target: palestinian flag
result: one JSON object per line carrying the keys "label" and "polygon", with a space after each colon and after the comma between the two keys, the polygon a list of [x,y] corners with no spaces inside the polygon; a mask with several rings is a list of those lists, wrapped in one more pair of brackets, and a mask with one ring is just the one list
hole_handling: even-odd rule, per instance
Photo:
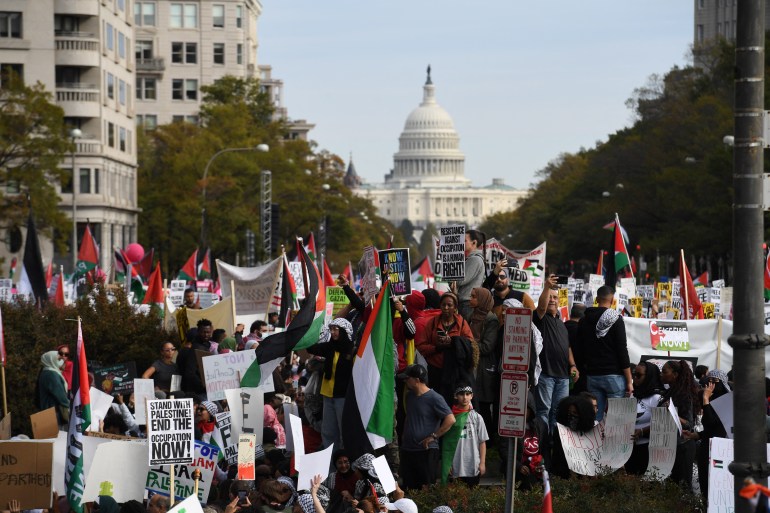
{"label": "palestinian flag", "polygon": [[343,437],[345,448],[355,457],[382,447],[391,441],[394,427],[394,395],[395,371],[390,292],[390,283],[386,280],[368,319],[353,365],[352,377],[343,409]]}
{"label": "palestinian flag", "polygon": [[80,319],[78,319],[78,334],[76,356],[73,360],[72,383],[71,390],[76,391],[71,403],[70,418],[67,441],[67,450],[65,472],[65,484],[67,497],[71,511],[78,513],[84,513],[84,497],[85,485],[83,439],[86,429],[90,426],[91,420],[90,392],[86,356]]}
{"label": "palestinian flag", "polygon": [[470,410],[464,411],[458,411],[453,408],[453,413],[456,420],[455,424],[446,432],[442,438],[441,447],[441,480],[442,484],[447,484],[449,473],[452,466],[457,446],[463,434]]}
{"label": "palestinian flag", "polygon": [[65,307],[64,282],[64,276],[62,271],[57,276],[56,282],[56,286],[53,297],[53,302],[55,306],[61,307]]}
{"label": "palestinian flag", "polygon": [[150,276],[147,290],[142,301],[142,304],[155,304],[162,308],[165,297],[159,261],[156,265],[155,269]]}
{"label": "palestinian flag", "polygon": [[412,288],[419,291],[430,288],[433,288],[435,278],[429,258],[426,256],[414,268],[411,275]]}
{"label": "palestinian flag", "polygon": [[32,296],[32,300],[40,304],[48,300],[48,295],[39,242],[34,221],[32,210],[30,209],[28,220],[25,246],[20,277],[17,287],[18,294],[22,296]]}
{"label": "palestinian flag", "polygon": [[680,256],[679,269],[681,286],[680,291],[680,299],[685,320],[692,319],[703,319],[704,317],[702,305],[698,297],[693,281],[686,264],[683,250],[681,250]]}
{"label": "palestinian flag", "polygon": [[552,502],[552,493],[551,489],[549,476],[548,471],[544,469],[543,472],[543,476],[544,490],[543,501],[541,509],[541,513],[553,513]]}
{"label": "palestinian flag", "polygon": [[604,250],[600,250],[600,253],[595,274],[597,275],[604,276],[604,264],[603,262]]}
{"label": "palestinian flag", "polygon": [[197,267],[197,280],[206,280],[211,278],[211,270],[210,249],[207,249],[205,254],[201,262]]}
{"label": "palestinian flag", "polygon": [[630,265],[631,261],[626,246],[626,242],[623,229],[620,224],[618,215],[616,213],[615,218],[615,227],[613,231],[614,264],[609,265],[607,275],[605,278],[605,284],[615,287],[619,277],[631,277]]}
{"label": "palestinian flag", "polygon": [[286,328],[289,324],[290,311],[299,309],[299,303],[297,297],[297,290],[295,281],[290,271],[287,256],[283,254],[283,266],[281,290],[281,303],[279,315],[279,322],[282,323],[281,327]]}
{"label": "palestinian flag", "polygon": [[134,264],[136,270],[139,275],[144,281],[148,281],[153,271],[154,253],[154,247],[150,251],[146,252],[142,259],[138,262]]}
{"label": "palestinian flag", "polygon": [[[53,276],[53,263],[49,262],[45,275],[46,283],[46,288],[50,290],[52,284]],[[15,259],[16,261],[15,257],[12,264],[12,271],[15,266]]]}
{"label": "palestinian flag", "polygon": [[[14,277],[17,265],[17,258],[13,257],[11,261],[9,274],[9,278],[12,280]],[[52,264],[49,264],[49,268],[50,266]]]}
{"label": "palestinian flag", "polygon": [[324,287],[333,287],[337,285],[333,275],[327,263],[327,259],[323,259],[323,267],[324,275],[323,277]]}
{"label": "palestinian flag", "polygon": [[695,287],[707,287],[709,282],[708,270],[699,276],[694,280],[694,283]]}
{"label": "palestinian flag", "polygon": [[88,272],[92,271],[98,266],[99,260],[99,253],[98,248],[92,236],[89,225],[87,223],[78,254],[77,260],[75,277],[85,276]]}
{"label": "palestinian flag", "polygon": [[304,303],[291,323],[285,331],[271,335],[256,349],[257,359],[241,378],[241,387],[258,387],[264,371],[260,367],[286,357],[292,351],[306,348],[318,342],[320,332],[323,325],[326,301],[325,289],[320,287],[321,279],[317,267],[310,259],[299,238],[297,242],[300,259],[307,266],[308,276],[308,295]]}
{"label": "palestinian flag", "polygon": [[[317,255],[316,246],[313,233],[311,232],[309,233],[307,246],[305,244],[304,248],[311,261],[314,263],[317,261]],[[298,257],[299,259],[299,254]]]}
{"label": "palestinian flag", "polygon": [[187,261],[179,272],[177,276],[177,280],[183,280],[187,282],[195,281],[197,274],[197,263],[198,249],[196,249]]}

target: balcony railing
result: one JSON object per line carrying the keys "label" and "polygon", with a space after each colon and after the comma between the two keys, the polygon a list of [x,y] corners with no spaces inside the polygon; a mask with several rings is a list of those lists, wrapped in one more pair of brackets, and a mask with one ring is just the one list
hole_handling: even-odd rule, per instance
{"label": "balcony railing", "polygon": [[165,63],[164,58],[148,58],[144,59],[140,58],[136,58],[136,71],[151,71],[160,72],[165,70]]}

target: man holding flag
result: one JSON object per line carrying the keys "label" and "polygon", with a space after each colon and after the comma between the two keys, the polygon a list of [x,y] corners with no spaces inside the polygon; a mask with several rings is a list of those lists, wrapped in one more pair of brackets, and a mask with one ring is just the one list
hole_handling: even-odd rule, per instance
{"label": "man holding flag", "polygon": [[74,399],[71,403],[65,474],[66,495],[72,512],[83,513],[84,509],[85,476],[84,469],[83,437],[91,422],[90,392],[86,356],[80,319],[78,319],[78,334],[76,354],[73,363],[72,389],[75,393]]}

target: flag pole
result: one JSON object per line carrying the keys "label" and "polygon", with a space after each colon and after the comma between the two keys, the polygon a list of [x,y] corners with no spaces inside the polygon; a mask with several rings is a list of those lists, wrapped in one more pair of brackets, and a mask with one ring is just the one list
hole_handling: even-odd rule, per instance
{"label": "flag pole", "polygon": [[[280,260],[280,265],[276,266],[276,270],[273,288],[271,292],[273,295],[268,301],[268,305],[265,312],[265,321],[267,322],[269,315],[270,306],[272,305],[272,300],[274,296],[274,291],[280,286],[281,274],[283,270],[283,255]],[[281,302],[285,298],[281,297]]]}
{"label": "flag pole", "polygon": [[683,275],[685,274],[686,266],[683,249],[680,249],[680,268],[682,276],[680,278],[680,297],[682,288],[684,288],[684,294],[685,302],[684,306],[685,314],[685,320],[689,320],[689,315],[690,305],[688,293],[687,278]]}
{"label": "flag pole", "polygon": [[233,321],[233,325],[229,327],[230,332],[235,330],[235,325],[237,324],[236,319],[236,312],[235,293],[235,289],[234,280],[230,280],[231,301],[232,317]]}
{"label": "flag pole", "polygon": [[6,388],[5,367],[4,363],[0,368],[0,375],[2,379],[2,385],[3,407],[3,414],[4,412],[3,418],[8,415],[7,402]]}

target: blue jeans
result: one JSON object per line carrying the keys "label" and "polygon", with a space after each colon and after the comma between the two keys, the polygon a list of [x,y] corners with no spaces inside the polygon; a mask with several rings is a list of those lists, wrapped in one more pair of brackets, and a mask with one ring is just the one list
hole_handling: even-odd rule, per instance
{"label": "blue jeans", "polygon": [[626,381],[624,376],[620,375],[607,375],[593,376],[589,375],[587,379],[587,391],[595,395],[597,399],[597,403],[598,411],[596,417],[596,421],[602,421],[607,403],[607,399],[612,398],[621,398],[625,396],[626,388]]}
{"label": "blue jeans", "polygon": [[341,439],[341,430],[343,410],[345,398],[335,398],[323,397],[323,411],[321,431],[323,448],[329,447],[330,445],[335,444],[335,449],[342,448]]}
{"label": "blue jeans", "polygon": [[569,378],[559,378],[546,375],[541,373],[539,377],[535,393],[536,405],[536,413],[549,427],[550,432],[554,431],[556,424],[556,415],[559,403],[569,394]]}

